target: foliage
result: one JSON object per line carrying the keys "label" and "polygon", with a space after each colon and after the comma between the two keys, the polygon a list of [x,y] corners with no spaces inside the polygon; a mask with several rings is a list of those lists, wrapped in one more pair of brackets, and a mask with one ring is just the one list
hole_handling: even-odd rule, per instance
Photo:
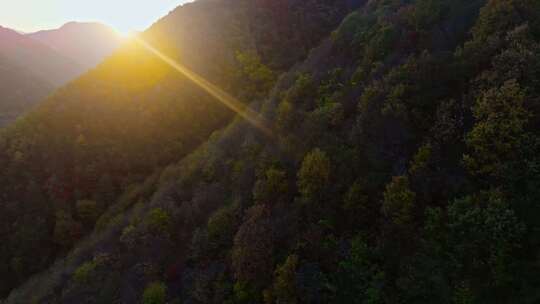
{"label": "foliage", "polygon": [[169,214],[164,210],[160,208],[155,208],[149,212],[146,218],[145,222],[148,228],[151,232],[161,234],[165,234],[170,232],[171,224],[171,219]]}
{"label": "foliage", "polygon": [[[39,301],[65,303],[92,301],[107,288],[107,302],[135,302],[144,284],[160,280],[165,300],[176,299],[186,303],[535,303],[540,297],[538,280],[540,172],[539,91],[540,63],[538,0],[434,0],[350,1],[287,0],[281,1],[196,1],[165,18],[171,32],[189,19],[191,30],[201,28],[211,42],[200,42],[198,36],[186,36],[192,51],[217,51],[210,56],[188,62],[192,67],[239,98],[255,93],[254,87],[236,81],[235,75],[249,82],[248,72],[272,69],[276,83],[249,106],[272,132],[264,135],[240,114],[231,122],[208,126],[205,117],[222,111],[209,106],[193,112],[198,102],[172,112],[174,102],[157,105],[151,118],[135,115],[120,125],[120,110],[109,120],[109,128],[126,129],[111,137],[104,131],[95,135],[82,116],[60,124],[56,129],[74,132],[45,141],[37,131],[62,119],[71,106],[47,111],[57,119],[43,120],[43,113],[2,136],[0,144],[8,157],[0,157],[2,193],[0,219],[0,259],[10,262],[0,266],[0,285],[5,293],[26,280],[5,302],[23,304],[30,293]],[[159,101],[165,93],[205,102],[207,96],[181,85],[182,81],[162,82],[173,75],[149,63],[150,79],[142,77],[127,63],[126,85],[138,87],[129,102],[105,102],[127,112],[149,106],[133,96]],[[75,202],[89,199],[107,209],[95,230],[81,242],[80,216]],[[83,286],[64,279],[93,255],[97,270]],[[157,25],[152,35],[173,58],[194,56],[169,50],[171,37]],[[71,248],[75,249],[44,273],[29,282],[25,279]],[[347,3],[362,5],[339,25],[333,21]],[[33,165],[42,158],[36,151],[47,153],[47,160],[63,161],[39,171]],[[238,71],[237,50],[246,55],[247,70]],[[281,74],[284,62],[295,59],[298,64]],[[51,244],[52,233],[59,238]]]}
{"label": "foliage", "polygon": [[265,96],[272,87],[275,81],[276,76],[272,70],[263,64],[261,62],[259,57],[253,54],[247,53],[237,52],[236,59],[241,67],[239,70],[239,74],[237,77],[244,79],[245,83],[252,86],[243,88],[244,93],[250,98],[261,98]]}
{"label": "foliage", "polygon": [[208,220],[207,228],[209,241],[214,242],[217,246],[229,246],[231,245],[237,228],[239,224],[238,205],[233,203],[232,205],[223,207],[214,213]]}
{"label": "foliage", "polygon": [[374,259],[374,253],[360,237],[352,239],[350,252],[348,257],[339,263],[338,271],[336,275],[337,286],[336,301],[343,303],[367,303],[371,304],[383,302],[383,291],[384,273]]}
{"label": "foliage", "polygon": [[525,139],[526,135],[524,129],[530,115],[524,107],[524,100],[525,96],[518,84],[514,81],[508,81],[500,89],[492,89],[484,93],[478,100],[473,109],[474,114],[477,122],[467,137],[467,143],[474,151],[475,157],[469,156],[465,156],[465,162],[468,167],[473,173],[478,174],[500,176],[506,162],[519,157],[519,149]]}
{"label": "foliage", "polygon": [[166,302],[166,294],[167,290],[165,284],[161,282],[156,282],[149,284],[145,289],[142,298],[142,303],[145,304],[165,304]]}
{"label": "foliage", "polygon": [[299,262],[299,257],[295,255],[291,255],[287,257],[284,263],[277,268],[275,272],[275,276],[273,289],[272,294],[275,299],[276,303],[289,303],[293,304],[298,302],[299,298],[296,283],[297,270]]}
{"label": "foliage", "polygon": [[324,189],[328,184],[330,180],[330,171],[331,173],[330,161],[325,153],[319,149],[316,148],[305,156],[298,174],[298,187],[301,194],[306,198],[318,198],[323,193]]}
{"label": "foliage", "polygon": [[97,266],[95,262],[91,261],[88,261],[83,264],[77,268],[73,275],[73,280],[79,284],[84,284],[90,282],[95,271]]}
{"label": "foliage", "polygon": [[266,172],[264,177],[256,182],[253,193],[254,200],[259,203],[272,204],[269,200],[278,198],[282,197],[287,194],[288,188],[288,184],[285,172],[274,168],[269,168]]}
{"label": "foliage", "polygon": [[386,186],[386,189],[383,195],[384,197],[382,205],[382,213],[395,224],[399,226],[407,226],[413,222],[413,211],[415,203],[416,194],[410,190],[407,177],[403,176],[393,178],[391,183]]}
{"label": "foliage", "polygon": [[232,261],[233,267],[237,281],[242,282],[249,282],[252,286],[257,286],[267,280],[269,274],[273,269],[274,232],[269,219],[268,208],[262,205],[257,205],[247,210],[245,222],[239,228],[235,236],[232,255]]}

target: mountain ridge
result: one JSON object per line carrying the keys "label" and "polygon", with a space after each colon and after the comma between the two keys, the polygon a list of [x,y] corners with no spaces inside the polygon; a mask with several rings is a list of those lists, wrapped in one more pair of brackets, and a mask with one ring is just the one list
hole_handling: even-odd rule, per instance
{"label": "mountain ridge", "polygon": [[26,34],[24,35],[51,47],[64,56],[82,65],[87,69],[94,67],[121,45],[123,39],[115,30],[108,26],[97,22],[79,22],[73,21],[67,23],[56,29],[44,30]]}
{"label": "mountain ridge", "polygon": [[[185,156],[228,123],[235,114],[204,90],[134,40],[125,44],[97,67],[61,88],[37,106],[35,110],[4,130],[0,144],[0,162],[8,167],[0,177],[6,181],[1,207],[12,216],[1,225],[9,231],[34,234],[41,240],[42,260],[32,260],[33,243],[10,241],[8,246],[18,249],[0,253],[6,255],[1,258],[15,262],[0,271],[7,271],[0,278],[17,274],[20,280],[1,283],[5,293],[68,252],[81,237],[90,233],[98,218],[82,221],[77,209],[86,199],[100,215],[104,215],[103,226],[115,213],[104,214],[110,205],[118,199],[127,188],[137,188],[147,175],[155,175],[158,169]],[[261,38],[276,25],[277,20],[266,16],[255,32],[249,28],[274,7],[265,2],[200,0],[194,3],[181,6],[140,35],[141,39],[171,60],[177,61],[207,81],[236,97],[239,104],[261,99],[271,87],[278,72],[267,66],[274,62],[282,68],[291,64],[270,42]],[[296,7],[279,13],[298,23],[303,34],[288,38],[295,50],[295,58],[303,57],[311,47],[326,36],[348,11],[344,0],[310,0],[310,7],[304,7],[296,0]],[[41,220],[31,227],[43,232],[30,232],[25,222],[32,213]],[[263,57],[258,54],[255,45],[270,47]],[[14,208],[20,200],[37,209]],[[311,32],[308,25],[324,21],[316,32]],[[18,196],[19,191],[32,194],[25,198]],[[24,265],[18,269],[15,264]]]}

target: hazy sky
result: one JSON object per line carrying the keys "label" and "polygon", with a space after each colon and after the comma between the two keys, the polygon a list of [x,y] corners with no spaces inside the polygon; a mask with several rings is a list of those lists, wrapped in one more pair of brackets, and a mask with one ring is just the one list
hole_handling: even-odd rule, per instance
{"label": "hazy sky", "polygon": [[0,25],[22,31],[29,32],[45,29],[56,28],[70,21],[95,21],[107,24],[124,33],[134,30],[143,30],[176,7],[192,0],[0,0]]}

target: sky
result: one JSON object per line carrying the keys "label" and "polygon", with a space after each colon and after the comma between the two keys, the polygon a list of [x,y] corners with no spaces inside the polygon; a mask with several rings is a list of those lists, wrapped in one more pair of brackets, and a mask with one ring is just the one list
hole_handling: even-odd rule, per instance
{"label": "sky", "polygon": [[178,6],[192,0],[0,0],[0,25],[6,27],[25,32],[34,32],[40,30],[57,28],[70,21],[89,22],[100,22],[108,25],[125,34],[134,31],[141,31],[147,28],[154,22]]}

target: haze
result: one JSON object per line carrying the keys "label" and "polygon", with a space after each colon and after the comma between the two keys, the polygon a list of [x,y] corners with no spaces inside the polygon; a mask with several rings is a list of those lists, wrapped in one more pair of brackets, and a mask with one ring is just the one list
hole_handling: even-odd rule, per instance
{"label": "haze", "polygon": [[45,29],[57,28],[69,21],[92,21],[104,23],[113,27],[123,34],[134,30],[139,31],[144,30],[154,22],[178,6],[192,0],[94,0],[90,1],[86,0],[0,0],[0,25],[8,27],[25,32],[32,32]]}

